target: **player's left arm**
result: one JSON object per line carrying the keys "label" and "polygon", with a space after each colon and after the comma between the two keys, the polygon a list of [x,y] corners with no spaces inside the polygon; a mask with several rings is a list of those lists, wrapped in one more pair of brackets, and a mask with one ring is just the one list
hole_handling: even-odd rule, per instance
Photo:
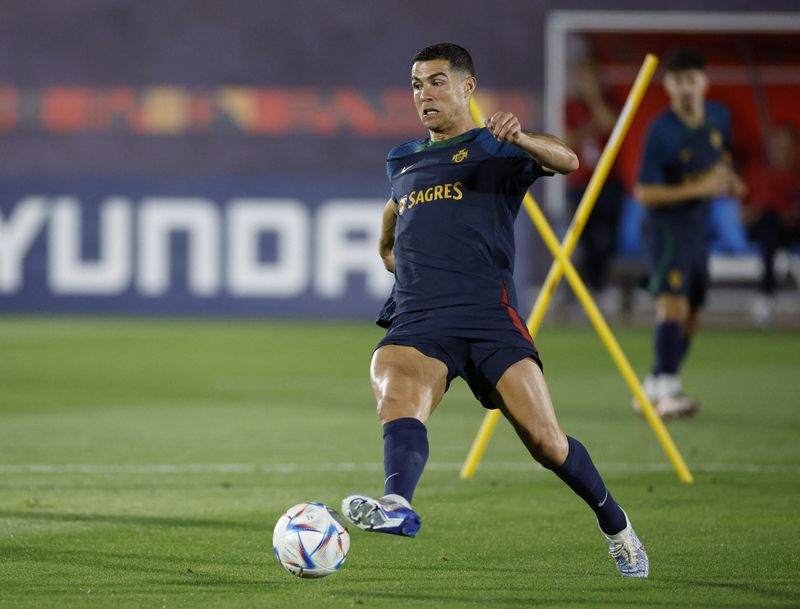
{"label": "player's left arm", "polygon": [[497,140],[513,144],[525,151],[540,165],[545,169],[562,174],[568,174],[576,170],[579,165],[578,156],[567,145],[555,136],[544,134],[534,134],[522,130],[519,120],[512,112],[496,112],[486,122],[486,126]]}
{"label": "player's left arm", "polygon": [[398,207],[394,199],[389,199],[383,210],[381,232],[378,246],[379,254],[383,262],[384,266],[389,272],[394,273],[395,267],[394,247],[395,239],[395,230],[397,219]]}

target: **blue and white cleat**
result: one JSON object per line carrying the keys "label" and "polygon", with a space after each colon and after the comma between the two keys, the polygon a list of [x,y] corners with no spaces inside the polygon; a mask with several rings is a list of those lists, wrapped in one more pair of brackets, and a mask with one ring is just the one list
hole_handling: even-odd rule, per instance
{"label": "blue and white cleat", "polygon": [[421,527],[421,518],[411,507],[407,500],[400,495],[390,494],[377,499],[364,495],[357,494],[346,497],[342,503],[342,511],[346,518],[356,526],[364,530],[398,535],[410,537],[414,537]]}
{"label": "blue and white cleat", "polygon": [[649,561],[644,547],[633,528],[626,515],[626,527],[619,533],[612,535],[605,534],[609,547],[609,554],[615,561],[617,569],[623,577],[647,578],[649,574]]}

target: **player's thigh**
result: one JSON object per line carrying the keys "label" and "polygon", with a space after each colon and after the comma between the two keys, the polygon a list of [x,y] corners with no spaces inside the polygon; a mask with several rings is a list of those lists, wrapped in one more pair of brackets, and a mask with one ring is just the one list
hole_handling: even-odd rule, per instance
{"label": "player's thigh", "polygon": [[690,309],[689,305],[689,301],[686,295],[681,293],[676,294],[667,292],[661,292],[656,297],[656,320],[659,322],[672,322],[684,324],[688,318]]}
{"label": "player's thigh", "polygon": [[647,218],[644,227],[644,241],[649,270],[649,290],[659,299],[663,296],[685,297],[688,293],[688,283],[692,275],[694,252],[691,242],[676,223]]}
{"label": "player's thigh", "polygon": [[497,383],[493,397],[503,413],[509,420],[526,446],[536,459],[546,465],[557,466],[563,463],[568,453],[568,443],[565,435],[559,426],[552,402],[542,371],[536,363],[528,357],[508,368]]}
{"label": "player's thigh", "polygon": [[382,424],[399,418],[412,417],[425,422],[441,400],[446,390],[448,370],[446,365],[440,360],[425,355],[413,347],[401,345],[384,345],[375,351],[370,368],[372,386],[376,398],[378,411]]}

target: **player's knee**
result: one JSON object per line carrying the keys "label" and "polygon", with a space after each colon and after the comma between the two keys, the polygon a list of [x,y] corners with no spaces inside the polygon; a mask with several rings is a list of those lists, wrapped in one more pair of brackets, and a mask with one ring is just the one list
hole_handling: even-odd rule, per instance
{"label": "player's knee", "polygon": [[416,417],[417,414],[410,404],[408,399],[396,394],[391,393],[387,393],[377,397],[377,414],[381,424],[384,425],[389,422],[396,419],[406,417]]}
{"label": "player's knee", "polygon": [[526,443],[534,459],[544,467],[550,469],[560,466],[566,459],[569,449],[568,443],[565,435],[558,426],[553,427],[548,427],[535,430],[529,435],[529,439]]}

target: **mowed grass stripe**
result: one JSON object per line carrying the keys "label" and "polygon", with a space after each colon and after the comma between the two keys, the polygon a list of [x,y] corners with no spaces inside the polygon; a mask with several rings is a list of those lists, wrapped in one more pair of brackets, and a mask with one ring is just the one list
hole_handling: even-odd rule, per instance
{"label": "mowed grass stripe", "polygon": [[[800,520],[795,515],[800,498],[799,332],[701,331],[683,376],[687,392],[702,398],[703,408],[695,419],[671,422],[668,428],[696,476],[695,485],[680,484],[646,423],[630,412],[630,394],[592,330],[544,327],[536,338],[562,427],[587,445],[612,492],[628,511],[651,556],[651,579],[627,582],[617,575],[591,511],[553,475],[534,465],[505,421],[499,425],[476,477],[464,483],[456,474],[485,412],[458,380],[428,424],[432,456],[414,499],[425,525],[414,541],[352,530],[352,552],[342,572],[319,581],[301,581],[285,573],[272,556],[271,529],[283,510],[302,500],[320,500],[335,506],[350,491],[380,492],[383,481],[381,436],[368,379],[369,358],[381,332],[369,323],[305,323],[159,320],[4,318],[0,326],[0,609],[278,608],[497,609],[528,607],[606,609],[610,607],[741,609],[799,606]],[[651,329],[620,330],[618,339],[641,376],[651,360]]]}

